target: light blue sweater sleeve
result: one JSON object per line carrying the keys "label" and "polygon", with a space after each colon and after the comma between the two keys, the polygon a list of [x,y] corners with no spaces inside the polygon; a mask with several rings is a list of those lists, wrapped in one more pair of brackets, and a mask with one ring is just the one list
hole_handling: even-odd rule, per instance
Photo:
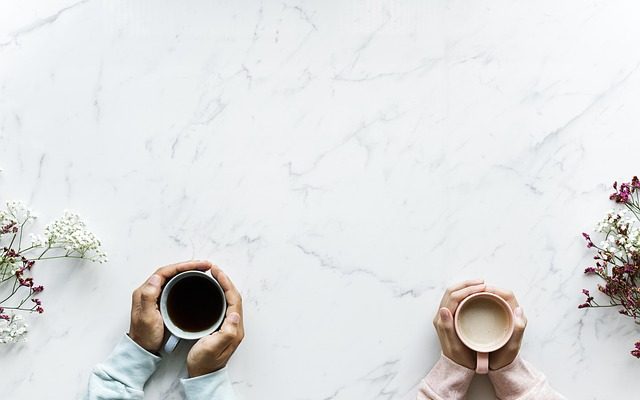
{"label": "light blue sweater sleeve", "polygon": [[[86,400],[143,400],[143,385],[155,371],[160,361],[160,357],[146,351],[125,335],[116,346],[106,361],[96,366],[90,377]],[[234,400],[235,398],[226,368],[215,372],[195,378],[181,379],[182,384],[187,400]]]}
{"label": "light blue sweater sleeve", "polygon": [[181,383],[183,387],[185,394],[187,400],[235,400],[235,395],[227,372],[226,367],[222,369],[209,374],[187,379],[181,379]]}
{"label": "light blue sweater sleeve", "polygon": [[129,336],[125,335],[116,346],[106,361],[96,366],[89,380],[89,385],[86,400],[103,400],[112,399],[133,400],[143,399],[143,387],[145,383],[155,370],[160,361],[160,357],[153,355],[134,342]]}

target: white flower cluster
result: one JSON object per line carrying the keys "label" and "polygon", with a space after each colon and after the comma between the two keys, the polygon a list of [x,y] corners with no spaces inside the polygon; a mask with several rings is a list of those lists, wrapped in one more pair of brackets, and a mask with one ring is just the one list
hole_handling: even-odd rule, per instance
{"label": "white flower cluster", "polygon": [[[78,215],[69,211],[65,211],[63,216],[48,225],[45,229],[45,235],[46,239],[35,237],[35,244],[46,241],[47,246],[60,246],[65,250],[67,255],[73,255],[88,259],[102,263],[107,261],[107,255],[102,250],[100,240],[91,232],[86,228],[86,224],[82,221]],[[32,243],[34,239],[32,236]]]}
{"label": "white flower cluster", "polygon": [[29,235],[30,237],[32,247],[42,247],[47,243],[47,239],[40,235],[34,234],[32,233]]}
{"label": "white flower cluster", "polygon": [[640,250],[640,229],[634,223],[634,218],[630,216],[627,210],[619,210],[621,211],[610,210],[605,216],[603,220],[598,223],[595,230],[606,235],[606,239],[599,244],[599,247],[608,252],[615,253],[620,251],[633,252]]}
{"label": "white flower cluster", "polygon": [[12,223],[21,224],[27,221],[32,220],[37,218],[31,209],[26,206],[23,202],[17,201],[6,201],[6,210],[0,210],[0,225],[4,226]]}
{"label": "white flower cluster", "polygon": [[11,314],[9,320],[0,320],[0,344],[11,343],[15,343],[19,342],[26,341],[26,337],[28,325],[24,323],[23,317],[20,315],[15,315]]}

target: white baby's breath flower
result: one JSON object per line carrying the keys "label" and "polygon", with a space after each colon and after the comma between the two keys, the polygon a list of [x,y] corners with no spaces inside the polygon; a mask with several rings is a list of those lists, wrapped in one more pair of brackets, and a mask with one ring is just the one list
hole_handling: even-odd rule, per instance
{"label": "white baby's breath flower", "polygon": [[30,235],[29,234],[31,242],[31,246],[36,247],[41,247],[45,245],[46,241],[46,239],[41,235],[37,235],[32,233]]}
{"label": "white baby's breath flower", "polygon": [[6,201],[6,207],[8,216],[18,223],[21,223],[38,218],[33,211],[29,208],[21,201]]}
{"label": "white baby's breath flower", "polygon": [[45,234],[47,245],[52,246],[57,245],[63,248],[69,255],[73,255],[88,259],[102,263],[107,261],[107,256],[102,250],[100,240],[91,232],[87,229],[86,225],[77,214],[69,211],[65,211],[63,216],[48,225],[45,229]]}
{"label": "white baby's breath flower", "polygon": [[10,343],[14,343],[26,341],[26,335],[28,331],[28,325],[24,323],[23,317],[21,315],[9,314],[9,320],[0,319],[0,344]]}

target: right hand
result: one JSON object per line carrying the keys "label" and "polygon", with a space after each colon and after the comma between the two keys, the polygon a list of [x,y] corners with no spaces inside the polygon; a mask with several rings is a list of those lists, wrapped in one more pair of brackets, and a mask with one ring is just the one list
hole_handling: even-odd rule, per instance
{"label": "right hand", "polygon": [[486,291],[500,296],[509,304],[512,309],[514,317],[514,331],[509,341],[501,348],[489,354],[489,366],[490,370],[498,370],[512,363],[519,353],[525,329],[527,324],[527,320],[513,292],[493,287],[487,287]]}
{"label": "right hand", "polygon": [[190,377],[194,377],[203,375],[220,370],[225,367],[228,361],[243,339],[244,334],[242,300],[241,295],[227,275],[218,267],[214,265],[211,268],[211,273],[218,282],[224,291],[227,303],[227,308],[226,317],[219,331],[213,333],[198,340],[188,353],[187,358],[187,369]]}
{"label": "right hand", "polygon": [[464,345],[457,335],[454,326],[454,320],[453,316],[460,302],[465,298],[472,294],[482,292],[485,288],[484,280],[470,280],[452,286],[447,289],[442,299],[439,310],[434,318],[433,323],[437,332],[440,341],[443,354],[456,363],[467,368],[475,370],[476,366],[476,353]]}

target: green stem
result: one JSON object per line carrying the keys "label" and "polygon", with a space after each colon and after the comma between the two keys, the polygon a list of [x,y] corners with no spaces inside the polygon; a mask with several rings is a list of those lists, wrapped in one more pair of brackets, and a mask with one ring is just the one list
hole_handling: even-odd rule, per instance
{"label": "green stem", "polygon": [[38,258],[32,260],[46,260],[64,258],[73,258],[82,259],[85,257],[79,256],[67,255],[63,255],[61,256],[43,257]]}
{"label": "green stem", "polygon": [[6,310],[11,310],[28,311],[33,312],[35,309],[35,307],[30,309],[26,308],[14,307],[2,307]]}
{"label": "green stem", "polygon": [[16,237],[16,234],[14,234],[10,243],[9,246],[6,246],[10,249],[11,249]]}
{"label": "green stem", "polygon": [[20,253],[21,246],[23,234],[24,225],[26,224],[27,220],[24,220],[20,226],[19,233],[18,251],[16,252]]}
{"label": "green stem", "polygon": [[18,290],[21,286],[18,286],[18,288],[16,288],[16,284],[17,280],[14,283],[11,294],[4,299],[0,301],[0,304],[4,303],[6,301],[12,297],[16,294]]}

